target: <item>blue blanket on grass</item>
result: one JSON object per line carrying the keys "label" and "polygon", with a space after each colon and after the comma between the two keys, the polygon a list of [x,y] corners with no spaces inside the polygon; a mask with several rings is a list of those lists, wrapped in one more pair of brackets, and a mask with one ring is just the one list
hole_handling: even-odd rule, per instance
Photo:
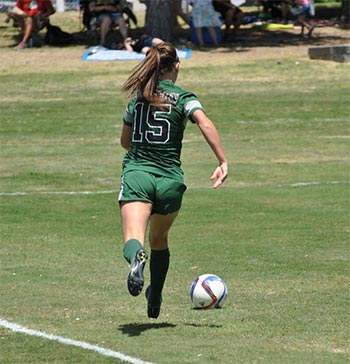
{"label": "blue blanket on grass", "polygon": [[[83,55],[82,58],[83,61],[109,61],[122,60],[120,61],[127,60],[140,60],[144,59],[145,55],[141,53],[127,51],[125,50],[111,50],[107,48],[100,46],[90,47]],[[178,49],[177,51],[179,59],[183,59],[191,57],[192,51],[191,49]]]}

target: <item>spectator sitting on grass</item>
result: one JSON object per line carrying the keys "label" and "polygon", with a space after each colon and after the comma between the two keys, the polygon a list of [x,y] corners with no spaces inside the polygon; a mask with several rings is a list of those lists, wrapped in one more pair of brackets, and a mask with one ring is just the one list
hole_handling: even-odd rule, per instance
{"label": "spectator sitting on grass", "polygon": [[153,46],[159,45],[160,44],[164,42],[164,41],[159,38],[153,37],[146,34],[144,34],[137,40],[132,39],[134,38],[129,37],[125,39],[124,44],[125,49],[131,52],[133,51],[136,52],[146,54],[149,49]]}
{"label": "spectator sitting on grass", "polygon": [[[212,3],[215,11],[221,14],[221,16],[225,23],[225,29],[224,38],[227,39],[232,35],[236,35],[239,29],[243,22],[244,15],[243,11],[239,8],[232,4],[230,0],[213,0]],[[233,24],[233,30],[230,29]]]}

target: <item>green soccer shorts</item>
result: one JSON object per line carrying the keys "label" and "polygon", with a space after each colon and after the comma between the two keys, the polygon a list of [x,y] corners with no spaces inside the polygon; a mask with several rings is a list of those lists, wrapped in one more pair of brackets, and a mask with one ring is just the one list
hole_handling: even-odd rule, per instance
{"label": "green soccer shorts", "polygon": [[128,171],[122,175],[121,188],[119,195],[119,203],[129,201],[143,201],[152,203],[153,207],[152,213],[155,213],[165,215],[178,211],[181,207],[183,195],[186,189],[186,185],[181,181],[167,177],[155,175],[144,171],[135,170],[133,171]]}

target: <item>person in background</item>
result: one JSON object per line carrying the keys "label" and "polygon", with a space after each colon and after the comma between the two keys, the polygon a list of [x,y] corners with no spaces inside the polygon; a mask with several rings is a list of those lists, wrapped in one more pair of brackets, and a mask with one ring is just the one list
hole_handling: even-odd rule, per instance
{"label": "person in background", "polygon": [[149,49],[144,59],[133,71],[122,87],[122,91],[128,95],[130,100],[125,110],[120,140],[121,146],[127,150],[123,160],[121,184],[119,199],[124,245],[123,250],[124,257],[131,266],[128,274],[127,283],[129,293],[133,296],[139,296],[144,286],[144,268],[149,256],[145,247],[146,232],[149,224],[150,266],[150,284],[146,290],[147,312],[149,318],[158,318],[162,301],[162,292],[170,262],[170,254],[168,244],[168,233],[179,212],[186,187],[181,166],[181,155],[182,143],[187,119],[197,125],[213,152],[218,163],[211,177],[214,190],[223,184],[228,174],[228,164],[218,132],[213,122],[209,119],[197,97],[175,85],[180,67],[180,63],[175,47],[164,42]]}
{"label": "person in background", "polygon": [[106,41],[107,35],[112,26],[117,25],[119,26],[119,30],[122,36],[123,41],[127,38],[128,32],[127,28],[126,23],[122,15],[122,8],[120,4],[120,0],[91,0],[89,4],[89,9],[91,13],[95,16],[97,20],[97,24],[101,30],[101,36],[100,43],[102,46],[106,46]]}
{"label": "person in background", "polygon": [[202,46],[204,45],[202,29],[207,28],[210,35],[215,46],[218,47],[219,45],[215,27],[221,27],[222,23],[220,19],[219,14],[215,11],[213,7],[212,0],[191,0],[190,3],[192,6],[192,11],[191,13],[192,19],[199,45]]}
{"label": "person in background", "polygon": [[19,26],[23,32],[23,37],[19,44],[14,48],[17,50],[22,50],[27,48],[30,46],[30,42],[37,34],[47,23],[50,16],[55,13],[51,0],[17,0],[15,7],[8,13],[9,17],[13,19]]}
{"label": "person in background", "polygon": [[158,45],[164,42],[162,39],[155,37],[150,36],[146,34],[144,34],[138,39],[134,39],[130,37],[127,37],[124,42],[124,48],[128,51],[132,52],[136,52],[146,54],[150,48],[150,47]]}
{"label": "person in background", "polygon": [[258,0],[258,2],[262,5],[264,13],[269,14],[269,16],[273,19],[281,19],[284,24],[288,23],[288,14],[290,10],[293,0]]}
{"label": "person in background", "polygon": [[[227,39],[231,34],[236,35],[239,29],[243,22],[244,15],[243,11],[239,8],[232,4],[230,0],[213,0],[213,7],[216,12],[220,13],[225,23],[225,29],[224,38]],[[233,29],[231,32],[231,27],[233,24]]]}
{"label": "person in background", "polygon": [[314,7],[313,0],[296,0],[296,3],[297,7],[291,9],[291,13],[295,16],[297,17],[297,21],[301,24],[301,36],[304,36],[304,29],[307,28],[308,30],[308,35],[310,38],[315,27],[316,23],[313,19],[309,20],[308,18],[313,18],[314,16]]}

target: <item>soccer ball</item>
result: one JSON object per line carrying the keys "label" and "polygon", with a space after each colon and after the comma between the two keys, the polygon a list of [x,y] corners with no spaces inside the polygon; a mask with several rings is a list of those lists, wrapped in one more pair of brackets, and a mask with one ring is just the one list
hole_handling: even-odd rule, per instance
{"label": "soccer ball", "polygon": [[196,278],[193,282],[190,288],[190,297],[194,307],[198,309],[202,309],[221,308],[227,296],[227,287],[225,283],[221,278],[216,275],[212,274],[203,274]]}

